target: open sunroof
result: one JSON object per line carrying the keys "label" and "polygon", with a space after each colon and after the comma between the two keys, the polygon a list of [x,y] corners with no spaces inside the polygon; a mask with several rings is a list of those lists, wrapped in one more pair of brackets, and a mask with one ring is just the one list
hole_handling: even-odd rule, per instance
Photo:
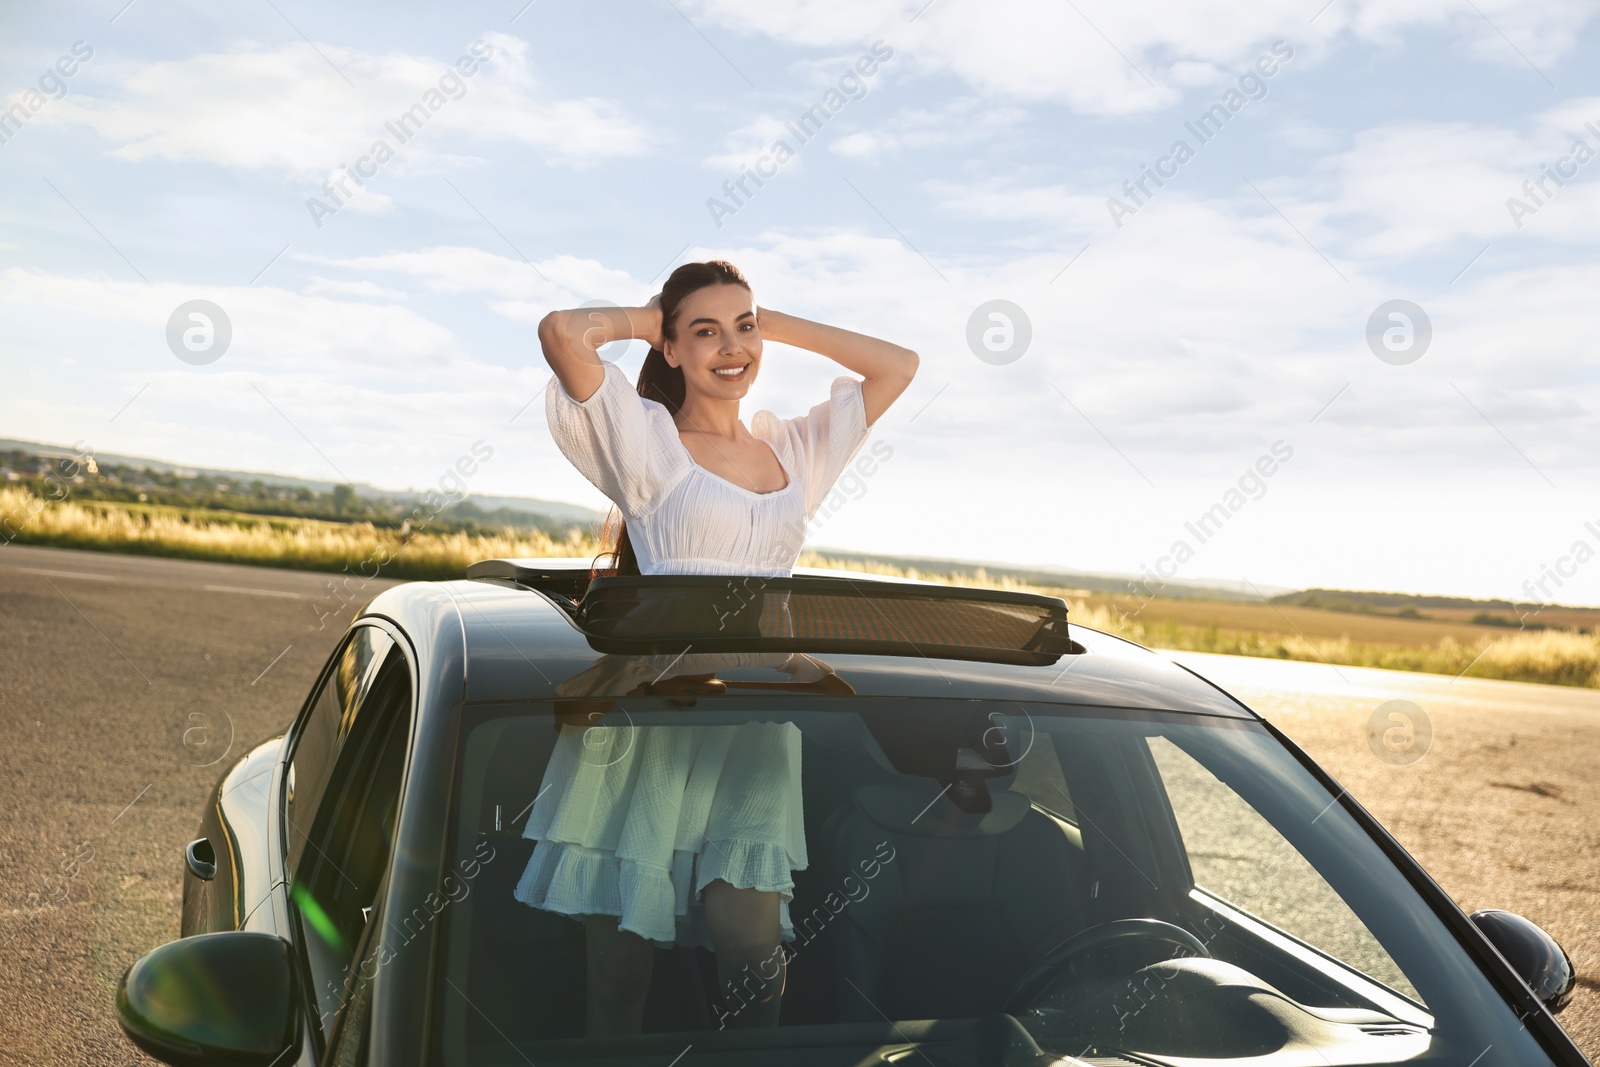
{"label": "open sunroof", "polygon": [[812,576],[777,578],[651,575],[599,578],[592,582],[578,604],[576,622],[598,652],[647,654],[725,651],[793,651],[908,655],[1046,665],[1061,655],[1083,651],[1068,635],[1066,603],[1058,598],[1025,593]]}
{"label": "open sunroof", "polygon": [[1059,598],[1036,594],[881,579],[810,575],[776,578],[745,576],[658,575],[589,578],[588,560],[489,560],[471,565],[468,577],[508,580],[555,595],[597,651],[616,654],[662,654],[759,651],[790,651],[879,654],[1044,665],[1085,650],[1068,636],[1067,604]]}

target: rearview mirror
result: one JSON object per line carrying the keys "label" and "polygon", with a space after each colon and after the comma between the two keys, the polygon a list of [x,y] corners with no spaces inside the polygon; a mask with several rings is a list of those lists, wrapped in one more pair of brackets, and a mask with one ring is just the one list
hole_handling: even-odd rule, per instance
{"label": "rearview mirror", "polygon": [[131,964],[119,984],[115,1002],[120,1024],[131,1040],[154,1058],[175,1065],[227,1064],[268,1066],[299,1041],[291,947],[283,938],[267,933],[228,931],[190,936],[158,947]]}
{"label": "rearview mirror", "polygon": [[1560,1012],[1570,1001],[1576,986],[1576,973],[1569,957],[1556,940],[1541,928],[1522,916],[1503,910],[1479,910],[1468,916],[1552,1014]]}

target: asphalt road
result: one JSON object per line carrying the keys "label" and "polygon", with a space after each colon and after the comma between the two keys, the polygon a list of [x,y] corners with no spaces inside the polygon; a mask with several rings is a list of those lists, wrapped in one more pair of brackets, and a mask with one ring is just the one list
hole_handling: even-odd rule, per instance
{"label": "asphalt road", "polygon": [[[178,935],[182,846],[193,836],[202,803],[225,760],[285,728],[354,610],[389,582],[372,582],[361,592],[331,592],[327,575],[6,545],[0,549],[0,946],[0,1064],[148,1064],[123,1038],[111,1010],[116,981],[133,958]],[[1559,937],[1583,973],[1600,975],[1600,828],[1600,782],[1589,767],[1600,748],[1600,692],[1191,654],[1175,654],[1272,718],[1346,784],[1468,909],[1491,906],[1520,911]],[[1423,746],[1381,757],[1368,744],[1368,720],[1379,705],[1400,698],[1424,708],[1433,733],[1422,757],[1403,763]],[[1562,1019],[1592,1057],[1600,1057],[1600,986],[1590,982]]]}
{"label": "asphalt road", "polygon": [[6,545],[0,551],[0,891],[0,1065],[150,1063],[125,1040],[111,1011],[116,983],[127,965],[145,951],[178,935],[182,848],[195,834],[201,806],[226,761],[287,726],[354,611],[389,582],[372,582],[361,594],[329,592],[329,575]]}

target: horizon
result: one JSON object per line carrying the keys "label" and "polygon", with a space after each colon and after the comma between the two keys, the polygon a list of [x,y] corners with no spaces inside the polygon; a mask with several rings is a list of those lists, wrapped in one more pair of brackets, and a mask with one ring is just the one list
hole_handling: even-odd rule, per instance
{"label": "horizon", "polygon": [[[825,556],[860,556],[871,559],[963,566],[976,570],[1003,569],[1019,571],[1060,572],[1063,577],[1083,577],[1125,581],[1130,593],[1149,577],[1138,573],[1099,570],[1052,563],[928,556],[902,553],[868,553],[851,547],[814,544],[808,541],[802,551]],[[1259,600],[1290,593],[1328,592],[1448,598],[1469,601],[1494,601],[1515,605],[1541,603],[1542,607],[1600,610],[1600,604],[1590,605],[1557,601],[1539,601],[1500,597],[1476,598],[1453,592],[1320,586],[1290,586],[1258,585]],[[197,465],[159,457],[125,455],[121,453],[97,453],[120,461],[159,463],[181,471],[256,475],[320,485],[348,484],[316,479],[302,479],[297,475],[265,470],[241,470]],[[1194,575],[1164,583],[1188,590],[1229,592],[1246,601],[1252,598],[1238,578]],[[512,499],[586,509],[589,505],[540,497],[469,493],[449,506],[483,496],[498,499]],[[0,438],[0,448],[14,445],[51,450],[66,455],[75,455],[72,446]],[[359,482],[359,486],[387,495],[429,492],[425,487],[388,488]],[[1123,595],[1109,591],[1084,591],[1096,595]],[[1149,596],[1156,599],[1164,595],[1158,590]],[[603,518],[603,512],[595,512],[595,518]]]}

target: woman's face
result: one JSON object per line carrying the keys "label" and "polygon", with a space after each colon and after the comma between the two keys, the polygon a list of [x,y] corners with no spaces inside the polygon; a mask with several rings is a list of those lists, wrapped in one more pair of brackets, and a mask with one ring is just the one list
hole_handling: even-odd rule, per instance
{"label": "woman's face", "polygon": [[739,400],[745,396],[759,369],[762,346],[752,293],[739,285],[721,284],[698,289],[680,302],[676,323],[676,340],[664,341],[663,353],[669,364],[683,368],[687,392],[702,392],[715,399]]}

